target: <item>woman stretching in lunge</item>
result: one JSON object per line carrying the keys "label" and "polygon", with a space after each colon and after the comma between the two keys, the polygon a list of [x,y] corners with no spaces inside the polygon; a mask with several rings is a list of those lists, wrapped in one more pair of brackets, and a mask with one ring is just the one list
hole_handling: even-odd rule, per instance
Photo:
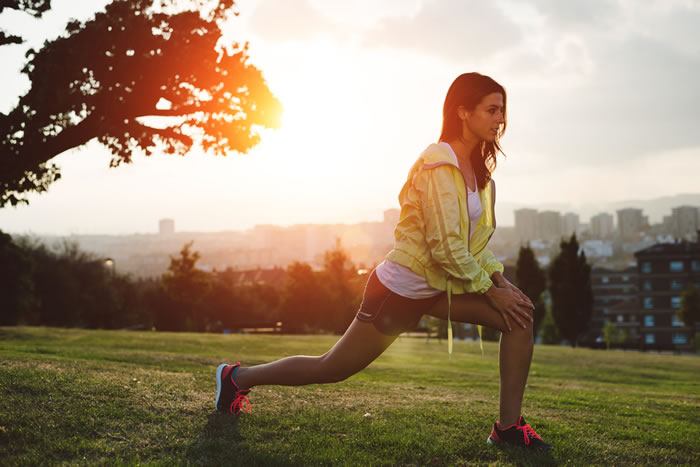
{"label": "woman stretching in lunge", "polygon": [[444,319],[481,325],[501,331],[499,356],[500,378],[500,397],[499,418],[487,440],[489,444],[509,443],[532,448],[551,449],[520,416],[522,399],[533,351],[533,303],[502,275],[503,267],[486,247],[496,227],[494,211],[495,185],[491,175],[495,168],[500,139],[506,128],[506,91],[491,78],[475,73],[459,75],[449,89],[444,103],[442,132],[438,143],[429,145],[413,165],[399,196],[401,207],[400,219],[395,230],[395,245],[384,261],[370,274],[359,311],[346,332],[334,346],[322,356],[294,356],[254,367],[221,364],[216,371],[217,390],[216,410],[236,414],[251,409],[246,396],[253,387],[263,385],[302,385],[339,382],[362,370],[384,352],[402,332],[413,330],[424,314]]}

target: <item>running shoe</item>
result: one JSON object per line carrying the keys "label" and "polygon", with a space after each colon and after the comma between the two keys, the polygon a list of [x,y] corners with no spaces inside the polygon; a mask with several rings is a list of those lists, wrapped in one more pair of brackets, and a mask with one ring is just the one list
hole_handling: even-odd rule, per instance
{"label": "running shoe", "polygon": [[238,415],[241,411],[248,412],[252,412],[251,404],[246,396],[250,391],[250,389],[241,389],[236,383],[233,378],[234,370],[240,366],[240,361],[233,365],[223,364],[219,365],[216,372],[217,392],[215,407],[218,412],[223,413],[229,412],[234,415]]}
{"label": "running shoe", "polygon": [[525,420],[521,415],[518,423],[505,428],[501,428],[498,422],[494,423],[492,432],[486,442],[490,445],[501,445],[504,443],[530,449],[551,450],[552,446],[544,441]]}

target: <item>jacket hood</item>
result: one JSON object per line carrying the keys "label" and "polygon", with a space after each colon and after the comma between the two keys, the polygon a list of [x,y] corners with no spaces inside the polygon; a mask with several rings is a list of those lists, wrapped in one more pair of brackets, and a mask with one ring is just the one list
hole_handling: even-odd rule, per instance
{"label": "jacket hood", "polygon": [[451,150],[443,144],[436,143],[432,143],[421,153],[420,157],[423,161],[423,168],[429,169],[440,165],[449,164],[458,167],[456,159]]}

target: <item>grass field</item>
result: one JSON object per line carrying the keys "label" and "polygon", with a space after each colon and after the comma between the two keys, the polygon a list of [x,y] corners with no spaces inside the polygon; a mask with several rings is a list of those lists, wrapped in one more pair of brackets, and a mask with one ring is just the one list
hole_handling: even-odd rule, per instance
{"label": "grass field", "polygon": [[162,464],[297,465],[339,464],[362,465],[656,465],[677,464],[700,465],[700,357],[536,346],[522,414],[555,449],[551,455],[534,456],[519,449],[501,451],[484,443],[497,416],[498,398],[497,344],[485,343],[483,357],[477,343],[457,342],[452,361],[447,361],[447,343],[402,337],[370,367],[340,384],[299,387],[257,387],[249,394],[254,412],[235,418],[214,413],[216,365],[239,360],[245,365],[256,364],[295,354],[322,354],[337,340],[335,336],[269,336],[75,330],[46,328],[0,328],[0,465],[152,463]]}

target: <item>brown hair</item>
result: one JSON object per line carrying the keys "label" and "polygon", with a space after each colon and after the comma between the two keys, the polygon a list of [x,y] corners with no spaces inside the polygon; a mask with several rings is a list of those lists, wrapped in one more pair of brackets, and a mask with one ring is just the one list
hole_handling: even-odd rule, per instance
{"label": "brown hair", "polygon": [[505,89],[493,79],[487,76],[473,72],[463,74],[457,77],[448,90],[443,107],[443,123],[439,141],[446,141],[452,139],[460,139],[462,135],[462,123],[457,113],[457,108],[462,105],[468,110],[474,110],[484,97],[495,92],[502,94],[504,105],[504,123],[501,127],[494,141],[490,142],[483,141],[475,147],[470,156],[470,160],[476,176],[478,185],[482,188],[486,186],[496,168],[496,156],[497,152],[503,153],[499,141],[506,129],[506,105],[507,97]]}

